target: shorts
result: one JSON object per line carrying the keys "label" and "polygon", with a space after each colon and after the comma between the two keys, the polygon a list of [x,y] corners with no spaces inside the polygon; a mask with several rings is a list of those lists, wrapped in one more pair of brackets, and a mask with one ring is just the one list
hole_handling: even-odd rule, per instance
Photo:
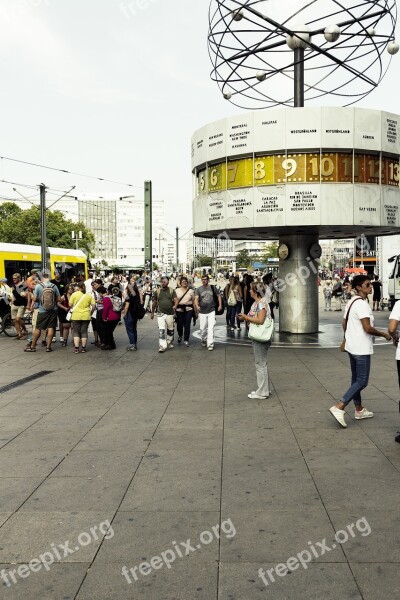
{"label": "shorts", "polygon": [[11,308],[11,315],[12,319],[21,318],[23,318],[26,310],[26,307],[24,306],[18,306],[12,305]]}
{"label": "shorts", "polygon": [[377,302],[381,301],[381,295],[373,295],[373,302]]}
{"label": "shorts", "polygon": [[77,337],[81,339],[87,339],[88,335],[88,328],[90,321],[86,320],[71,320],[72,329],[73,335],[73,337]]}
{"label": "shorts", "polygon": [[53,311],[38,312],[36,324],[36,329],[43,331],[47,329],[57,329],[57,318],[58,316],[57,311],[51,310]]}

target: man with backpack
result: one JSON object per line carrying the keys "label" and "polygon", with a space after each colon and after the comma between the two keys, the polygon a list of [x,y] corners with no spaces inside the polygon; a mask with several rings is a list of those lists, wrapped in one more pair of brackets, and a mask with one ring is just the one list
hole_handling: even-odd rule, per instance
{"label": "man with backpack", "polygon": [[38,303],[38,311],[36,324],[36,328],[33,335],[32,342],[25,348],[25,352],[36,352],[36,344],[42,332],[47,330],[47,341],[46,352],[52,352],[51,345],[57,325],[57,319],[58,315],[57,304],[60,300],[60,294],[58,288],[50,282],[50,274],[47,272],[42,272],[42,282],[37,284],[34,290],[32,301],[33,304]]}
{"label": "man with backpack", "polygon": [[222,310],[222,300],[221,296],[216,290],[215,286],[209,286],[209,275],[202,275],[202,286],[196,289],[194,303],[196,312],[199,313],[201,336],[201,342],[203,347],[207,346],[208,350],[211,351],[214,349],[214,332],[216,320],[216,311],[221,312]]}
{"label": "man with backpack", "polygon": [[174,330],[175,300],[177,296],[175,290],[171,290],[169,286],[169,280],[168,276],[163,276],[161,279],[161,288],[154,293],[152,306],[151,319],[154,320],[154,314],[156,313],[159,331],[159,352],[162,353],[168,348],[173,349]]}

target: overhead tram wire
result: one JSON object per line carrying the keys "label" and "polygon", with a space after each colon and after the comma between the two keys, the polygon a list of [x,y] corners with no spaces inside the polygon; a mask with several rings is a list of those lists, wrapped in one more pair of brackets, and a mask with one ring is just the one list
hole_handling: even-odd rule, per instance
{"label": "overhead tram wire", "polygon": [[0,156],[0,160],[5,160],[22,164],[59,172],[65,174],[77,176],[95,180],[122,186],[133,188],[142,189],[143,186],[138,186],[133,184],[120,182],[112,180],[107,179],[102,177],[98,177],[75,172],[64,169],[57,168],[39,164],[8,157]]}

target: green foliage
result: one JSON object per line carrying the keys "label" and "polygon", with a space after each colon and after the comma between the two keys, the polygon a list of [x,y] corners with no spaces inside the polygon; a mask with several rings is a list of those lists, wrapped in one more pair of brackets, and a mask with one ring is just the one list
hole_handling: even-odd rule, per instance
{"label": "green foliage", "polygon": [[265,263],[267,263],[269,258],[277,258],[278,256],[278,243],[274,242],[269,244],[265,247],[265,248],[261,256],[261,261]]}
{"label": "green foliage", "polygon": [[198,255],[197,258],[196,263],[199,267],[212,266],[212,261],[213,261],[212,257],[205,255]]}
{"label": "green foliage", "polygon": [[[41,245],[40,211],[39,207],[33,207],[27,210],[23,210],[13,203],[6,203],[0,206],[0,242],[20,244],[37,245]],[[47,245],[51,247],[56,247],[70,249],[75,247],[75,243],[71,238],[72,231],[82,231],[82,240],[79,240],[78,247],[84,251],[90,258],[95,241],[93,233],[81,222],[76,223],[65,218],[62,212],[47,210]]]}
{"label": "green foliage", "polygon": [[18,205],[13,202],[6,202],[0,205],[0,224],[7,219],[11,217],[20,215],[23,211]]}
{"label": "green foliage", "polygon": [[253,261],[251,256],[248,250],[244,249],[238,252],[236,256],[236,264],[238,268],[246,268],[250,267]]}

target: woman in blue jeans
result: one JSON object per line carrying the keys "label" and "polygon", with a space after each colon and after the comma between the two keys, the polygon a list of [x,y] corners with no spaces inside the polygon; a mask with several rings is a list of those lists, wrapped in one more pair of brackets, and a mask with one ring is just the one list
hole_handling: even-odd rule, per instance
{"label": "woman in blue jeans", "polygon": [[140,290],[139,290],[135,281],[131,279],[131,283],[127,286],[123,312],[124,321],[130,344],[131,345],[127,348],[132,351],[137,351],[137,328],[139,304],[142,304],[142,296]]}
{"label": "woman in blue jeans", "polygon": [[[256,375],[258,388],[247,395],[251,399],[267,399],[270,395],[270,390],[268,369],[267,362],[267,354],[271,345],[271,341],[265,342],[260,342],[253,340],[252,342],[255,360]],[[254,282],[250,284],[250,293],[253,303],[248,314],[243,314],[238,315],[238,319],[246,322],[250,324],[263,324],[266,318],[271,318],[270,307],[269,309],[268,301],[265,297],[265,289],[263,285],[259,283]]]}
{"label": "woman in blue jeans", "polygon": [[369,379],[371,356],[373,352],[373,336],[383,337],[390,342],[392,336],[387,332],[374,328],[374,317],[367,299],[372,290],[371,280],[369,276],[359,275],[353,278],[352,287],[355,294],[347,303],[342,324],[345,336],[345,349],[349,356],[352,376],[351,385],[343,396],[343,400],[337,403],[329,409],[332,414],[342,427],[347,427],[345,420],[345,408],[353,399],[355,406],[355,419],[359,420],[373,417],[373,413],[362,406],[361,391],[367,387]]}

